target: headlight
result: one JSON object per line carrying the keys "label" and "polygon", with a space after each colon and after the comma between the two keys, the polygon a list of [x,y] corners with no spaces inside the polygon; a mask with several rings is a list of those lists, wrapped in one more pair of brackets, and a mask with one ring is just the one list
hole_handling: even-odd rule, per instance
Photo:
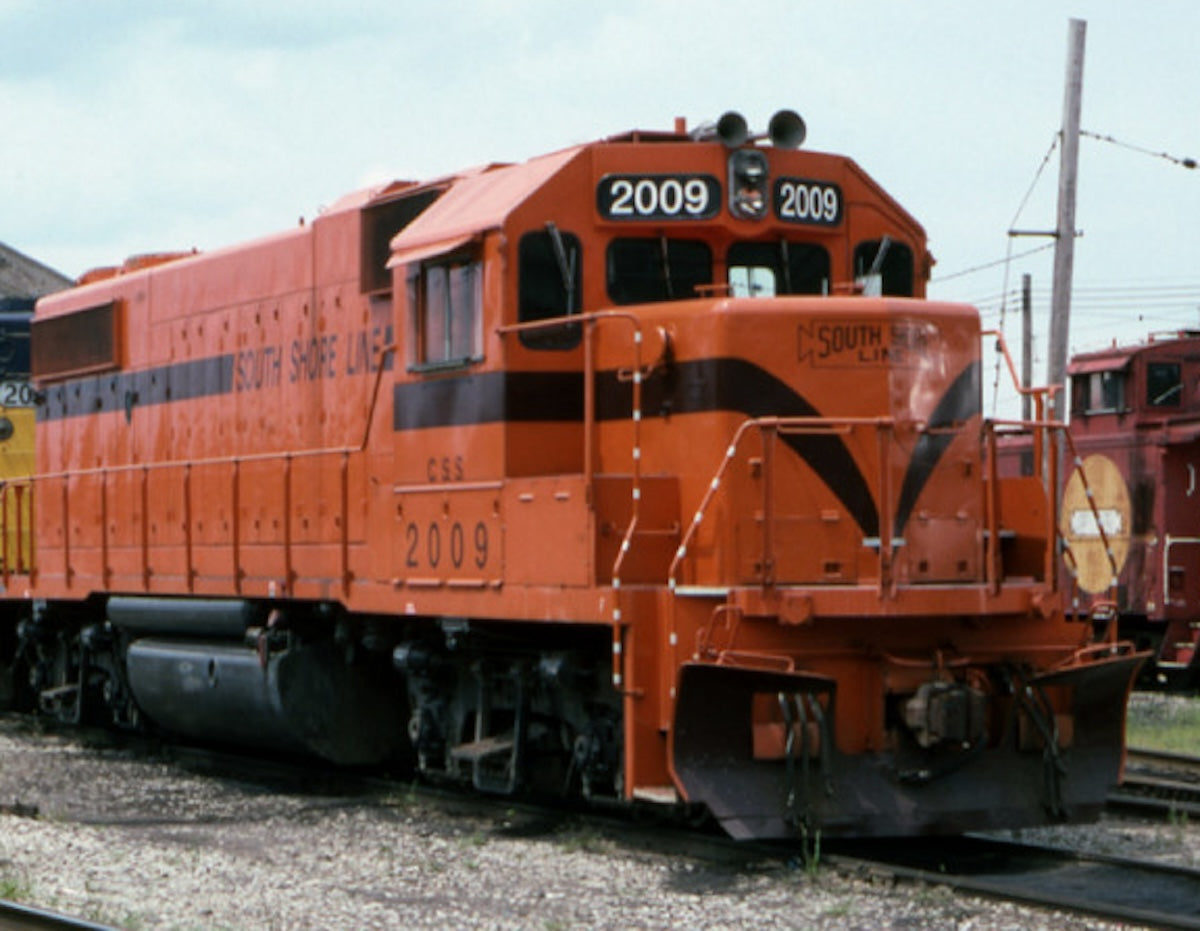
{"label": "headlight", "polygon": [[767,212],[768,168],[766,156],[756,149],[740,149],[729,154],[728,166],[729,208],[734,217],[745,219],[761,219]]}

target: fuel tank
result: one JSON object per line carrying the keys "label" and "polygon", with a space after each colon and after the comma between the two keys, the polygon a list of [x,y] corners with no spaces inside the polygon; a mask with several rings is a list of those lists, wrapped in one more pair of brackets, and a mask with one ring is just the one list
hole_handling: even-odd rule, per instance
{"label": "fuel tank", "polygon": [[246,746],[282,752],[314,755],[341,765],[368,765],[395,758],[406,745],[407,700],[402,678],[392,670],[363,663],[346,664],[339,651],[319,646],[297,646],[268,656],[238,644],[142,638],[131,643],[126,660],[129,683],[138,706],[156,724],[167,731],[201,741]]}

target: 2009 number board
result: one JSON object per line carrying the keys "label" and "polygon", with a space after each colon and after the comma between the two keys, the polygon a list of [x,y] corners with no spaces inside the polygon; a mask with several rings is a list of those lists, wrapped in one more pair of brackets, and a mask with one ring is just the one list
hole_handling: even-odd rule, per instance
{"label": "2009 number board", "polygon": [[676,175],[605,175],[597,185],[597,207],[601,216],[609,220],[631,221],[646,220],[687,220],[710,219],[718,214],[721,204],[721,185],[714,176],[700,174],[680,174]]}
{"label": "2009 number board", "polygon": [[[714,176],[703,174],[609,174],[600,179],[596,194],[598,210],[603,219],[621,221],[676,221],[713,219],[720,212],[722,201],[722,185]],[[774,216],[785,222],[805,225],[834,226],[841,222],[843,210],[842,192],[838,185],[824,181],[787,176],[776,178],[773,188]]]}
{"label": "2009 number board", "polygon": [[832,226],[840,222],[842,214],[842,192],[836,184],[816,180],[791,177],[779,177],[774,184],[774,208],[776,216],[784,221],[798,224]]}

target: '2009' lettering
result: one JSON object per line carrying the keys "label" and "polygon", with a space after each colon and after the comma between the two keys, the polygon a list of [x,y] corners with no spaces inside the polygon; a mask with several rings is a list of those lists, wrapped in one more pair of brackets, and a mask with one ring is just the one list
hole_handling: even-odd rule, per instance
{"label": "'2009' lettering", "polygon": [[469,532],[458,520],[446,526],[439,522],[433,521],[425,525],[410,521],[405,528],[405,566],[409,569],[429,569],[450,568],[457,570],[470,565],[481,572],[487,567],[489,556],[489,534],[487,525],[479,520]]}
{"label": "'2009' lettering", "polygon": [[684,211],[690,215],[702,215],[708,208],[708,191],[704,183],[698,179],[683,180],[672,178],[658,180],[645,178],[635,182],[630,179],[617,179],[612,186],[613,201],[610,209],[613,216],[654,216],[660,213],[672,216]]}
{"label": "'2009' lettering", "polygon": [[776,181],[774,199],[776,215],[782,220],[794,223],[825,225],[835,225],[841,220],[842,204],[841,192],[837,185],[797,178],[781,178]]}
{"label": "'2009' lettering", "polygon": [[597,205],[600,215],[608,220],[680,220],[709,218],[716,215],[720,206],[720,185],[714,177],[707,175],[681,175],[609,175],[602,178],[597,188]]}

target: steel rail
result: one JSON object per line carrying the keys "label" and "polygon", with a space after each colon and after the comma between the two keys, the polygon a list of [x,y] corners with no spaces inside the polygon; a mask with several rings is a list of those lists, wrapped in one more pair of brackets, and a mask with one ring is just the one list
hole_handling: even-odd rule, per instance
{"label": "steel rail", "polygon": [[1141,769],[1169,770],[1170,771],[1190,774],[1194,781],[1200,782],[1200,756],[1170,751],[1165,751],[1131,746],[1127,750],[1127,765]]}
{"label": "steel rail", "polygon": [[1109,793],[1107,802],[1110,807],[1164,813],[1171,817],[1184,816],[1190,818],[1200,816],[1200,757],[1185,754],[1129,747],[1124,778],[1121,784]]}
{"label": "steel rail", "polygon": [[120,931],[113,926],[73,917],[21,903],[0,899],[0,927],[8,931]]}
{"label": "steel rail", "polygon": [[1140,860],[995,839],[977,834],[954,838],[909,839],[902,843],[863,841],[850,844],[829,843],[821,862],[845,868],[855,867],[878,874],[881,866],[899,878],[950,887],[956,891],[1125,922],[1171,929],[1200,929],[1200,870]]}

